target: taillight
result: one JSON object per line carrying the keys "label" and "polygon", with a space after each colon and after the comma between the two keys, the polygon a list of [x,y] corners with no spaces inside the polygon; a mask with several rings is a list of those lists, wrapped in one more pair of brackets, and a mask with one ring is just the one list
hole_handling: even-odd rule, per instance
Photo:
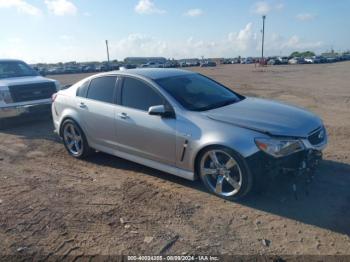
{"label": "taillight", "polygon": [[54,93],[51,98],[52,100],[53,103],[57,97],[57,93]]}

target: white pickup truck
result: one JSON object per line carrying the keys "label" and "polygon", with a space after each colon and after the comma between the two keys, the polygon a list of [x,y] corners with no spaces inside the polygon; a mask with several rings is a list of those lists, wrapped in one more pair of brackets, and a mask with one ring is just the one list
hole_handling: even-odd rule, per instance
{"label": "white pickup truck", "polygon": [[44,113],[50,114],[51,102],[51,96],[60,89],[60,85],[57,81],[40,76],[37,72],[21,60],[0,59],[0,126],[4,119],[19,116],[25,114],[40,114]]}

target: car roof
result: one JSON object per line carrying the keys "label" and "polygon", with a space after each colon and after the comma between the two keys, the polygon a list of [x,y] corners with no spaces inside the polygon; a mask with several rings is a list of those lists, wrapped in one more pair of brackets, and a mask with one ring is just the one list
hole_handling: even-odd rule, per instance
{"label": "car roof", "polygon": [[129,69],[111,72],[105,73],[102,75],[112,75],[117,73],[119,75],[140,76],[154,80],[170,77],[174,77],[184,75],[196,74],[194,72],[186,70],[176,69],[153,68],[138,68],[136,69]]}

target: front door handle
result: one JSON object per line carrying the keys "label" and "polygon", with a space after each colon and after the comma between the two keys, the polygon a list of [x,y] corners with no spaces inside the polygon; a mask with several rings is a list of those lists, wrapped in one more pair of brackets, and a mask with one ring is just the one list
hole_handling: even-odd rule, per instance
{"label": "front door handle", "polygon": [[82,108],[87,108],[86,104],[84,102],[80,102],[79,107]]}
{"label": "front door handle", "polygon": [[123,112],[121,113],[119,113],[118,116],[123,119],[126,119],[130,117],[125,113]]}

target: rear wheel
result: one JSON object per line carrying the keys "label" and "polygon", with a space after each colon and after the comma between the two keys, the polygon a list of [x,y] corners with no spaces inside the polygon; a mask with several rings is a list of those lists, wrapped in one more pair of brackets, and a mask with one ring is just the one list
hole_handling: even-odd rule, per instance
{"label": "rear wheel", "polygon": [[70,155],[74,157],[79,159],[84,158],[93,153],[93,149],[90,148],[83,132],[79,126],[72,120],[65,120],[62,126],[62,135],[64,144],[66,149]]}
{"label": "rear wheel", "polygon": [[231,200],[236,200],[248,194],[251,190],[253,182],[252,176],[243,158],[232,150],[228,148],[219,146],[215,146],[208,149],[201,153],[197,166],[197,170],[203,183],[210,192],[220,197]]}

